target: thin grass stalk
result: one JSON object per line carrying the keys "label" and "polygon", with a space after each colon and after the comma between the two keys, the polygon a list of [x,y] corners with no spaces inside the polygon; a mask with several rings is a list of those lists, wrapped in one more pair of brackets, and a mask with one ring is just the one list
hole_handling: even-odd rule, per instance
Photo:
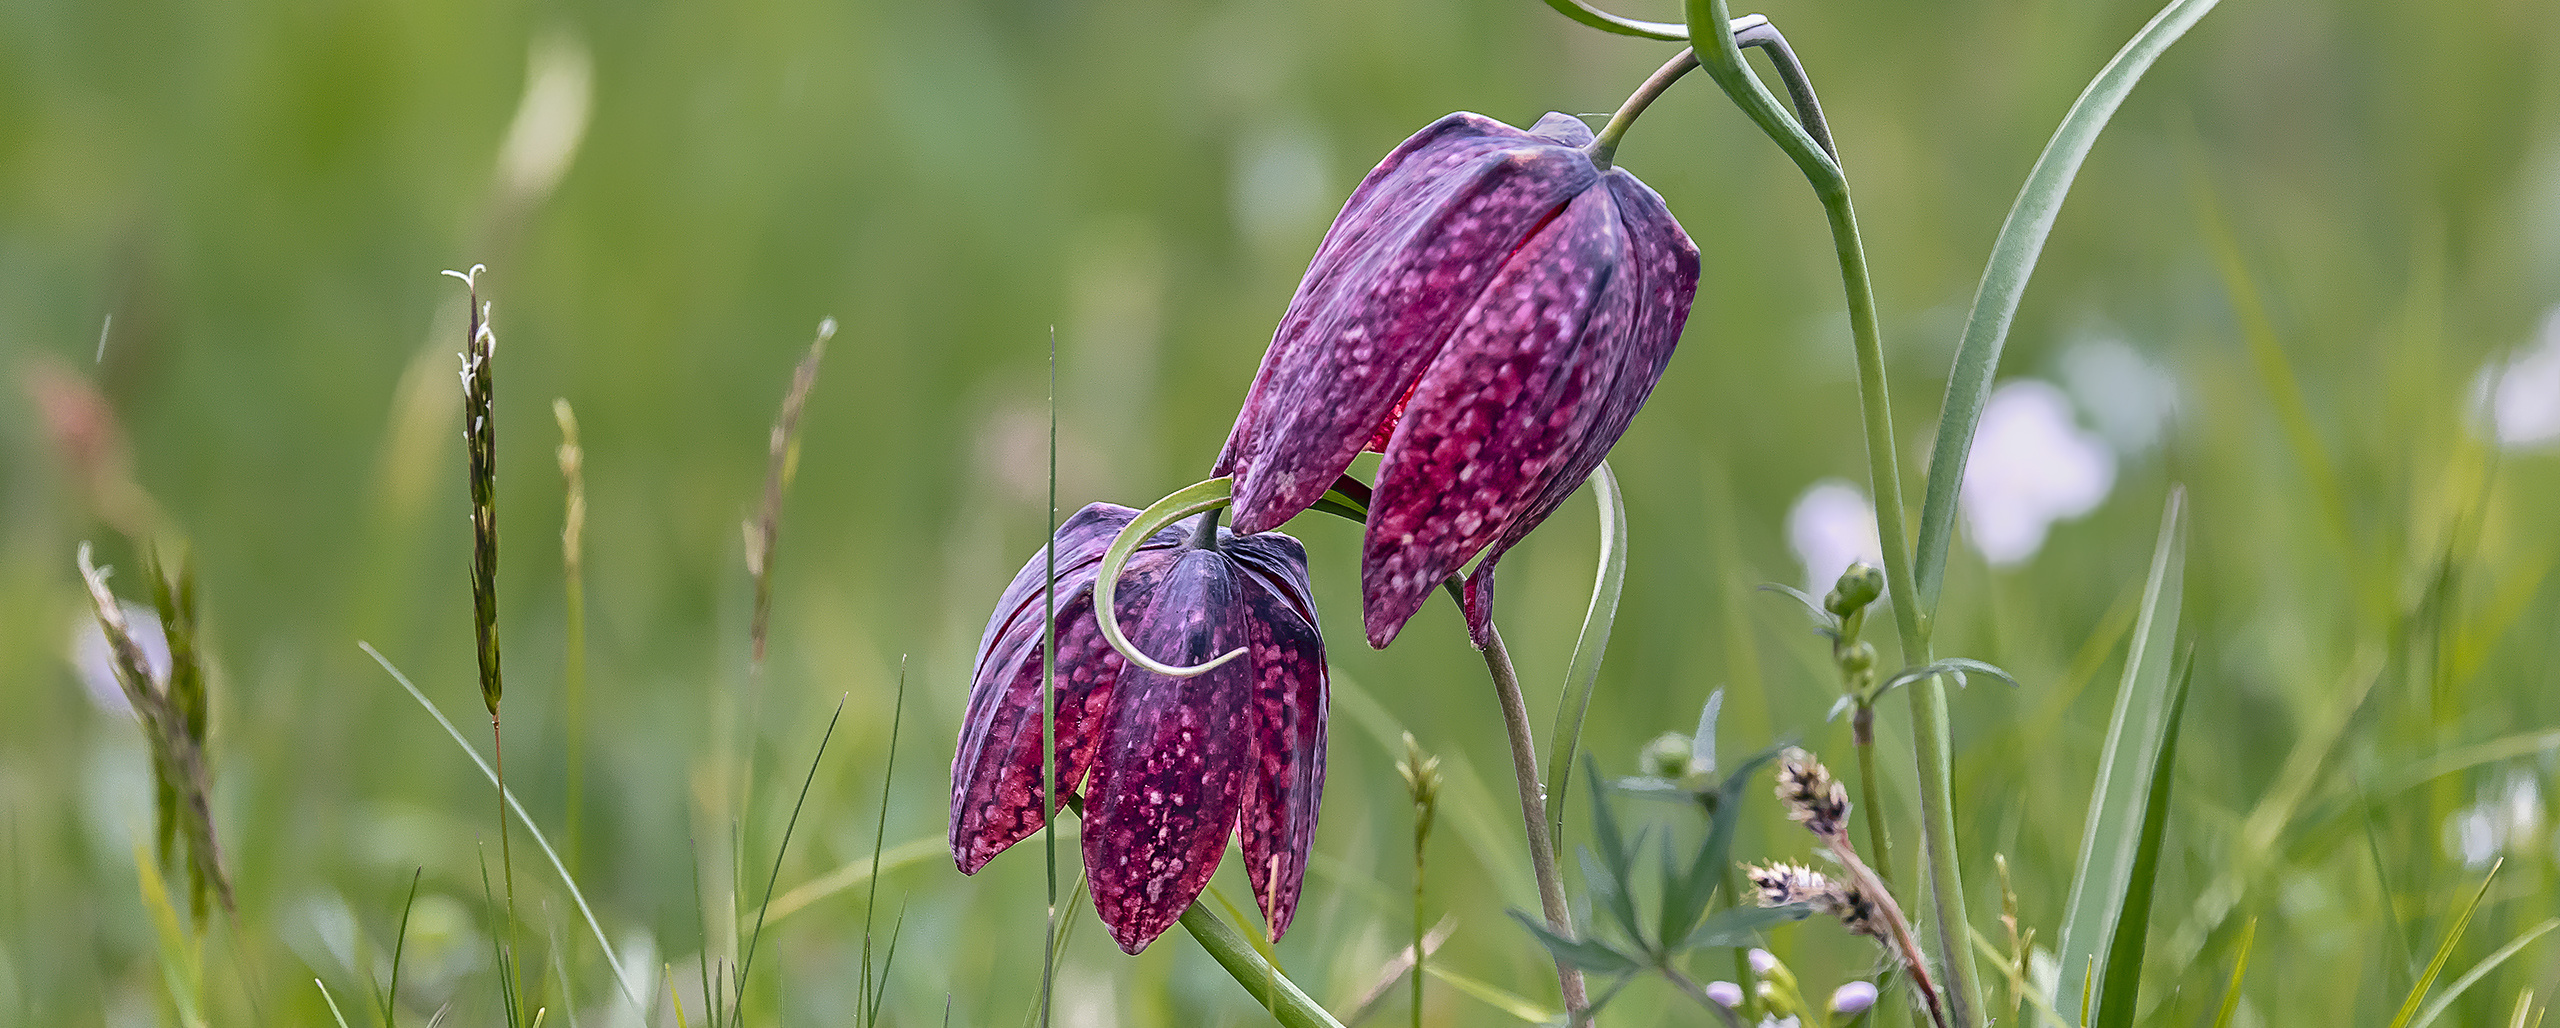
{"label": "thin grass stalk", "polygon": [[[1058,461],[1057,362],[1056,334],[1053,326],[1049,338],[1048,370],[1047,503],[1045,517],[1043,620],[1041,699],[1042,823],[1047,907],[1045,915],[1039,1009],[1041,1028],[1048,1028],[1052,1018],[1056,959],[1059,946],[1059,900],[1055,814],[1058,809],[1055,724],[1056,624],[1058,612],[1056,592],[1057,564],[1056,554]],[[1106,626],[1111,621],[1106,581],[1097,593]]]}
{"label": "thin grass stalk", "polygon": [[583,452],[573,408],[565,398],[554,398],[554,414],[563,438],[556,455],[564,481],[564,506],[562,542],[565,631],[565,659],[563,676],[565,735],[565,806],[564,845],[570,865],[576,867],[581,853],[586,669],[585,607],[583,588],[583,537],[586,515],[586,500],[583,477]]}
{"label": "thin grass stalk", "polygon": [[[906,659],[902,656],[893,709],[893,716],[881,785],[880,806],[871,863],[870,882],[864,913],[862,992],[865,1001],[874,998],[875,983],[871,957],[874,921],[891,784],[894,780],[895,756],[907,685]],[[886,992],[886,970],[884,966],[876,983],[879,991]],[[867,1023],[877,1024],[876,1011]]]}
{"label": "thin grass stalk", "polygon": [[[1725,0],[1686,0],[1693,37],[1716,40],[1698,54],[1703,67],[1733,101],[1800,167],[1824,208],[1841,272],[1850,316],[1870,470],[1870,490],[1876,509],[1888,585],[1906,666],[1930,661],[1928,629],[1917,604],[1881,338],[1870,278],[1847,181],[1838,161],[1796,121],[1747,67],[1730,33],[1699,34],[1696,27],[1729,25]],[[1954,832],[1946,703],[1939,675],[1909,686],[1922,827],[1922,846],[1952,1025],[1969,1028],[1979,1023],[1974,956],[1964,942],[1967,920]]]}
{"label": "thin grass stalk", "polygon": [[460,353],[464,435],[473,538],[470,572],[480,690],[490,717],[493,743],[492,764],[498,790],[493,806],[500,844],[506,920],[500,969],[509,997],[508,1024],[517,1024],[519,1012],[514,999],[522,990],[513,965],[518,923],[504,788],[501,706],[503,694],[496,581],[500,545],[496,517],[494,382],[494,334],[489,322],[489,306],[477,297],[476,276],[486,269],[476,264],[467,272],[444,272],[466,283],[468,305],[465,349]]}
{"label": "thin grass stalk", "polygon": [[358,646],[371,658],[429,714],[473,763],[497,786],[505,802],[562,879],[562,883],[595,938],[625,997],[635,1011],[645,1011],[637,990],[632,987],[626,970],[577,883],[558,853],[521,804],[497,779],[493,767],[473,749],[458,729],[409,678],[369,643],[360,641]]}
{"label": "thin grass stalk", "polygon": [[787,850],[825,750],[841,717],[844,701],[841,697],[823,733],[775,854],[773,865],[754,928],[749,937],[748,946],[736,970],[732,1019],[737,1024],[744,1025],[743,1003],[752,963],[765,921],[765,912],[770,906]]}
{"label": "thin grass stalk", "polygon": [[[1506,728],[1535,879],[1538,887],[1544,919],[1551,930],[1566,938],[1576,937],[1570,910],[1547,826],[1545,788],[1541,782],[1534,739],[1517,673],[1497,628],[1488,623],[1482,655],[1495,688]],[[1583,973],[1559,957],[1555,961],[1563,1004],[1569,1014],[1580,1012],[1589,1004]],[[1445,585],[1453,601],[1463,603],[1461,587],[1455,578]]]}

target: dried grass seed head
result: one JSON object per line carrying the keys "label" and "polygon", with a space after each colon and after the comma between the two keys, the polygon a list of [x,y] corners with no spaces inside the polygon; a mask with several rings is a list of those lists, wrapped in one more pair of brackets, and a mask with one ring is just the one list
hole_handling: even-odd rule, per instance
{"label": "dried grass seed head", "polygon": [[1802,823],[1818,837],[1831,838],[1845,833],[1846,820],[1851,808],[1844,785],[1837,781],[1820,761],[1804,750],[1791,747],[1781,754],[1776,793],[1787,809],[1789,818]]}

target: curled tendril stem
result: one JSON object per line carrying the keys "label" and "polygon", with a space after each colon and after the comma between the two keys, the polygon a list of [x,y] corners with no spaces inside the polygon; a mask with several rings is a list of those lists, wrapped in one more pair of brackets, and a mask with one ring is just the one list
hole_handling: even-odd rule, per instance
{"label": "curled tendril stem", "polygon": [[[1202,675],[1246,654],[1246,648],[1239,647],[1198,665],[1174,665],[1159,661],[1139,650],[1127,637],[1119,624],[1115,603],[1116,583],[1129,560],[1147,539],[1164,528],[1186,518],[1223,509],[1232,503],[1232,479],[1222,477],[1202,482],[1169,495],[1141,512],[1115,537],[1104,555],[1094,587],[1094,604],[1098,626],[1109,645],[1131,664],[1166,677],[1184,678]],[[1206,520],[1214,534],[1214,517]]]}

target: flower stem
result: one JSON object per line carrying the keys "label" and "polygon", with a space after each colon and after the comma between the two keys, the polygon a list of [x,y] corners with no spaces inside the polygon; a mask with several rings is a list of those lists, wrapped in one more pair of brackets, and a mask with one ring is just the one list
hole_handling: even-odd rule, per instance
{"label": "flower stem", "polygon": [[1860,702],[1852,716],[1853,741],[1860,771],[1860,802],[1868,812],[1865,818],[1875,859],[1873,866],[1880,880],[1889,889],[1893,884],[1890,838],[1880,800],[1880,791],[1873,758],[1873,706]]}
{"label": "flower stem", "polygon": [[[1693,39],[1717,41],[1699,56],[1702,66],[1730,98],[1804,173],[1826,211],[1847,298],[1857,362],[1871,481],[1888,584],[1906,665],[1930,661],[1928,629],[1917,602],[1888,397],[1882,345],[1867,260],[1859,237],[1848,182],[1832,152],[1810,133],[1811,126],[1792,118],[1743,61],[1732,33],[1698,34],[1698,26],[1729,26],[1725,0],[1686,0]],[[1945,982],[1949,1024],[1964,1028],[1977,1024],[1976,974],[1953,834],[1946,704],[1941,683],[1935,675],[1910,686],[1922,822],[1922,844]]]}
{"label": "flower stem", "polygon": [[1208,909],[1202,902],[1195,901],[1182,915],[1179,922],[1199,944],[1285,1028],[1344,1028],[1339,1021],[1258,953],[1250,942],[1236,929]]}
{"label": "flower stem", "polygon": [[[1517,673],[1497,628],[1488,623],[1483,654],[1505,721],[1522,808],[1532,865],[1546,922],[1557,934],[1573,937],[1572,920],[1547,825],[1545,790],[1539,774],[1534,739]],[[1562,999],[1569,1014],[1583,1010],[1588,1004],[1583,974],[1559,958],[1556,963]],[[1464,605],[1456,578],[1446,584],[1452,599]]]}
{"label": "flower stem", "polygon": [[1694,50],[1684,49],[1649,77],[1623,104],[1586,148],[1595,166],[1602,171],[1609,170],[1619,144],[1627,130],[1649,105],[1681,77],[1699,65]]}

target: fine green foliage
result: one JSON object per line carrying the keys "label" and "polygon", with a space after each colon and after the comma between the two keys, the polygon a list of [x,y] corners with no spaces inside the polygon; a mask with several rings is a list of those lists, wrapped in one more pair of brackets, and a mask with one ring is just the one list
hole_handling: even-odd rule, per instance
{"label": "fine green foliage", "polygon": [[2252,918],[2243,928],[2240,941],[2237,945],[2232,974],[2221,1005],[2212,1024],[2212,1028],[2228,1028],[2237,1012],[2242,995],[2241,987],[2244,980],[2250,954],[2257,930],[2257,922]]}
{"label": "fine green foliage", "polygon": [[2411,1028],[2421,1009],[2421,1004],[2436,979],[2446,967],[2503,865],[2503,860],[2489,868],[2477,888],[2456,916],[2436,952],[2409,990],[2399,1010],[2388,1024],[2388,1028]]}
{"label": "fine green foliage", "polygon": [[2135,883],[2144,812],[2151,785],[2149,772],[2162,745],[2171,690],[2172,649],[2178,628],[2185,570],[2186,516],[2183,492],[2173,489],[2165,507],[2143,595],[2142,610],[2130,644],[2092,791],[2057,955],[2064,972],[2060,996],[2079,995],[2086,986],[2082,969],[2105,964],[2108,943]]}
{"label": "fine green foliage", "polygon": [[566,891],[589,927],[610,970],[632,1008],[645,1010],[620,959],[576,881],[547,838],[512,792],[499,785],[493,769],[464,738],[448,718],[394,665],[368,643],[359,642],[359,647],[370,657],[428,713],[492,784],[498,788],[507,808],[514,812],[518,822],[536,842],[559,876]]}
{"label": "fine green foliage", "polygon": [[2428,1028],[2467,990],[2536,940],[2560,927],[2560,919],[2548,919],[2528,929],[2480,961],[2438,995],[2408,1024],[2408,1028]]}
{"label": "fine green foliage", "polygon": [[2169,821],[2169,806],[2177,741],[2194,672],[2191,656],[2169,700],[2158,744],[2148,763],[2149,784],[2140,813],[2137,842],[2121,903],[2112,915],[2113,933],[2107,945],[2104,975],[2097,988],[2097,1012],[2087,1028],[2130,1028],[2138,1011],[2138,992],[2164,833]]}
{"label": "fine green foliage", "polygon": [[1931,454],[1915,566],[1920,608],[1935,615],[1954,529],[1959,493],[1984,405],[1988,402],[2006,339],[2022,296],[2074,179],[2103,129],[2158,57],[2216,5],[2219,0],[2171,0],[2098,72],[2071,107],[2031,169],[1994,242],[1958,345]]}

